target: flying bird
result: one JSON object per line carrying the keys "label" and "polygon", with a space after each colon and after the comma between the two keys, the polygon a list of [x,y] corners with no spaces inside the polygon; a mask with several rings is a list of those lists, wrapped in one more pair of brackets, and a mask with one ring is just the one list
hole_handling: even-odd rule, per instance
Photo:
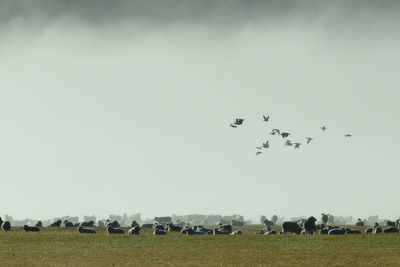
{"label": "flying bird", "polygon": [[260,154],[262,154],[262,152],[261,151],[257,151],[256,154],[256,156]]}
{"label": "flying bird", "polygon": [[267,116],[267,118],[264,114],[263,116],[263,120],[266,122],[270,121],[269,120],[269,117],[271,116]]}
{"label": "flying bird", "polygon": [[255,147],[258,149],[262,149],[262,147],[260,145],[259,147]]}
{"label": "flying bird", "polygon": [[306,137],[307,141],[307,145],[308,144],[314,139],[310,137]]}
{"label": "flying bird", "polygon": [[278,133],[280,136],[280,130],[278,129],[272,129],[272,132]]}
{"label": "flying bird", "polygon": [[350,134],[346,134],[345,137],[352,137],[352,135]]}
{"label": "flying bird", "polygon": [[233,124],[230,124],[230,127],[235,128],[237,128],[237,126]]}
{"label": "flying bird", "polygon": [[263,143],[263,148],[269,148],[269,141],[265,142],[267,143]]}
{"label": "flying bird", "polygon": [[323,129],[321,130],[324,131],[328,129],[324,126],[323,126],[319,128]]}
{"label": "flying bird", "polygon": [[288,146],[292,146],[293,145],[290,140],[286,140],[285,145]]}
{"label": "flying bird", "polygon": [[272,135],[276,135],[276,132],[272,131],[274,132],[269,133]]}
{"label": "flying bird", "polygon": [[302,143],[294,143],[295,147],[294,145],[294,148],[299,148],[301,144]]}
{"label": "flying bird", "polygon": [[280,135],[284,138],[287,138],[290,134],[291,133],[284,132]]}
{"label": "flying bird", "polygon": [[237,117],[234,123],[236,125],[242,125],[242,124],[244,120],[245,119],[239,119]]}

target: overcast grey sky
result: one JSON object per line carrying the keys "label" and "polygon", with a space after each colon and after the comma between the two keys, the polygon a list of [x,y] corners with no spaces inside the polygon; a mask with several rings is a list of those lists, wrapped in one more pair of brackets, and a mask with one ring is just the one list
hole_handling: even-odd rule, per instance
{"label": "overcast grey sky", "polygon": [[[397,138],[399,127],[399,62],[400,4],[396,1],[304,1],[185,1],[181,0],[119,1],[12,1],[0,0],[0,169],[2,202],[0,215],[8,214],[18,218],[47,218],[56,216],[93,214],[104,217],[111,213],[117,214],[142,212],[144,217],[174,214],[240,214],[254,220],[261,214],[287,216],[318,215],[322,212],[359,217],[377,214],[391,219],[400,216],[397,206],[400,167],[396,157],[400,148]],[[313,142],[296,150],[284,147],[282,139],[268,134],[273,127],[293,132],[292,140],[305,143],[305,136],[316,137]],[[269,139],[272,147],[255,158],[255,146]],[[243,127],[233,129],[228,126],[236,117],[244,117]],[[271,116],[270,122],[262,123],[262,114]],[[328,129],[324,134],[318,128],[325,124]],[[354,138],[344,139],[345,133],[352,133]]]}

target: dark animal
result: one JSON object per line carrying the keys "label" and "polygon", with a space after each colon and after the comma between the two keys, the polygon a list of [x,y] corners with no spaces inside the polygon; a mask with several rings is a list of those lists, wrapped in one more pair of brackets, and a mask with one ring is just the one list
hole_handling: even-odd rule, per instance
{"label": "dark animal", "polygon": [[94,221],[89,221],[87,222],[83,221],[85,222],[81,222],[79,225],[83,227],[93,227],[95,223]]}
{"label": "dark animal", "polygon": [[391,226],[385,229],[383,229],[383,233],[399,233],[399,229],[398,228],[394,226]]}
{"label": "dark animal", "polygon": [[320,234],[328,234],[329,230],[328,228],[324,228],[320,230]]}
{"label": "dark animal", "polygon": [[133,220],[130,226],[132,227],[139,226],[139,225],[136,220]]}
{"label": "dark animal", "polygon": [[244,120],[245,119],[239,119],[237,118],[234,123],[236,125],[242,125],[242,124]]}
{"label": "dark animal", "polygon": [[39,232],[40,230],[41,229],[35,226],[31,227],[27,225],[23,225],[25,226],[23,228],[25,232]]}
{"label": "dark animal", "polygon": [[129,228],[128,235],[139,235],[141,228],[139,225],[137,225],[135,226],[130,229]]}
{"label": "dark animal", "polygon": [[77,229],[79,233],[92,234],[96,234],[96,230],[91,228],[85,228],[80,225],[80,226],[77,227]]}
{"label": "dark animal", "polygon": [[115,221],[112,222],[108,221],[105,225],[106,229],[109,225],[110,226],[114,228],[118,228],[120,227],[120,223],[119,222],[115,220]]}
{"label": "dark animal", "polygon": [[163,225],[159,224],[155,224],[153,225],[153,229],[165,230],[163,231],[167,230],[166,229]]}
{"label": "dark animal", "polygon": [[282,233],[284,234],[288,232],[294,233],[296,234],[300,234],[303,229],[299,226],[297,222],[286,221],[282,223]]}
{"label": "dark animal", "polygon": [[359,218],[358,220],[357,218],[357,221],[355,225],[361,227],[365,225],[363,221]]}
{"label": "dark animal", "polygon": [[70,222],[67,220],[66,219],[63,223],[65,227],[74,227],[74,223]]}
{"label": "dark animal", "polygon": [[229,234],[233,235],[237,235],[242,234],[242,231],[241,230],[237,230]]}
{"label": "dark animal", "polygon": [[369,228],[365,229],[365,234],[371,234],[373,232],[373,228]]}
{"label": "dark animal", "polygon": [[361,231],[353,229],[347,229],[346,234],[361,234]]}
{"label": "dark animal", "polygon": [[396,222],[391,221],[387,220],[385,225],[388,227],[396,227]]}
{"label": "dark animal", "polygon": [[42,221],[39,220],[36,224],[35,226],[38,227],[42,227]]}
{"label": "dark animal", "polygon": [[315,222],[318,220],[314,217],[312,216],[305,220],[303,224],[303,229],[305,230],[305,234],[316,234],[316,227]]}
{"label": "dark animal", "polygon": [[322,213],[321,216],[321,222],[326,225],[328,221],[328,217],[329,218],[327,214]]}
{"label": "dark animal", "polygon": [[59,218],[58,220],[54,222],[49,226],[52,227],[60,227],[62,223],[62,222]]}
{"label": "dark animal", "polygon": [[221,224],[220,223],[219,228],[218,230],[228,232],[226,233],[231,233],[232,231],[232,225],[226,224]]}
{"label": "dark animal", "polygon": [[153,234],[154,235],[165,235],[168,233],[164,230],[158,229],[154,229]]}
{"label": "dark animal", "polygon": [[335,235],[346,234],[347,230],[346,228],[334,228],[328,231],[328,235]]}
{"label": "dark animal", "polygon": [[236,220],[232,219],[231,221],[231,225],[234,226],[243,226],[244,225],[244,221],[240,220]]}
{"label": "dark animal", "polygon": [[220,234],[231,234],[229,232],[223,231],[217,228],[216,227],[213,231],[214,236],[215,235]]}
{"label": "dark animal", "polygon": [[123,234],[125,233],[124,230],[117,228],[112,227],[114,226],[109,225],[108,224],[107,229],[108,234]]}
{"label": "dark animal", "polygon": [[265,219],[263,223],[264,223],[265,226],[273,226],[276,224],[274,222],[267,219]]}
{"label": "dark animal", "polygon": [[11,223],[8,221],[3,221],[3,223],[1,225],[2,230],[5,231],[10,231],[11,229]]}
{"label": "dark animal", "polygon": [[170,231],[180,232],[182,229],[182,227],[177,226],[172,223],[168,223],[166,227],[167,230]]}

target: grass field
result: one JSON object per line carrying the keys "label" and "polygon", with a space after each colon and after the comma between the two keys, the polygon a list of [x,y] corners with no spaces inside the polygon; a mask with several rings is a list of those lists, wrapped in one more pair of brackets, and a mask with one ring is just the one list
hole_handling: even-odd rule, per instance
{"label": "grass field", "polygon": [[140,236],[113,236],[107,235],[104,229],[98,229],[97,235],[88,235],[80,234],[74,229],[53,229],[45,228],[39,233],[25,233],[22,229],[14,228],[8,232],[0,232],[1,249],[0,254],[0,266],[140,266],[348,266],[400,266],[400,234],[356,235],[331,236],[325,235],[255,235],[254,231],[263,227],[254,225],[241,228],[246,232],[242,235],[219,235],[189,236],[176,233],[170,233],[166,236],[153,236],[150,230],[143,230]]}

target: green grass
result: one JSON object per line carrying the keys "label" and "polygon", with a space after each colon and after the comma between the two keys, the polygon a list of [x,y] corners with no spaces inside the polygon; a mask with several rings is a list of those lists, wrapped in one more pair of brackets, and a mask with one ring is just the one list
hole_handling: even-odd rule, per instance
{"label": "green grass", "polygon": [[176,233],[170,233],[166,236],[152,236],[150,230],[143,230],[140,236],[113,236],[107,235],[104,229],[98,229],[97,235],[88,235],[80,234],[74,229],[54,229],[44,228],[40,233],[26,233],[21,229],[14,228],[9,232],[0,232],[0,266],[14,265],[19,266],[347,266],[400,266],[400,234],[356,235],[329,236],[325,235],[255,235],[254,230],[263,228],[260,226],[241,227],[246,232],[242,235],[230,236],[221,235],[189,236]]}

